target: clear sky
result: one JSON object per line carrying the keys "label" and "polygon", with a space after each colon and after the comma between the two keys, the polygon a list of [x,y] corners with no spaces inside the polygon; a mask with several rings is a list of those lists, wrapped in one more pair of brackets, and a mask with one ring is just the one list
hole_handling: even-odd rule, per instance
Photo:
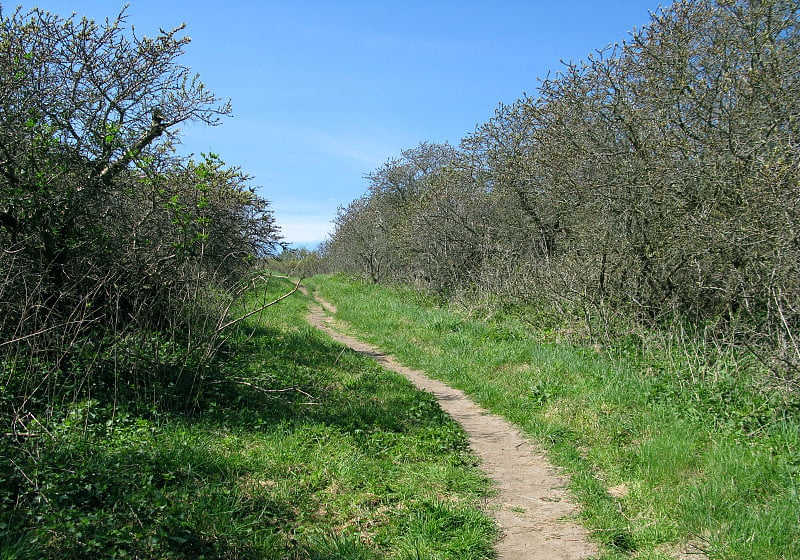
{"label": "clear sky", "polygon": [[[479,124],[489,120],[500,103],[512,103],[525,93],[535,94],[539,78],[560,70],[562,61],[580,61],[596,50],[627,39],[631,31],[648,23],[658,1],[638,0],[593,1],[589,0],[265,0],[130,0],[127,14],[138,35],[151,35],[186,22],[185,34],[193,39],[181,61],[192,68],[215,94],[232,101],[234,115],[217,128],[186,125],[181,133],[186,153],[214,152],[253,177],[252,183],[271,204],[286,241],[310,245],[325,238],[337,209],[366,192],[364,175],[399,153],[424,141],[456,144]],[[5,4],[6,14],[13,5],[37,6],[66,17],[75,12],[99,21],[116,16],[125,3],[105,0],[25,0]]]}

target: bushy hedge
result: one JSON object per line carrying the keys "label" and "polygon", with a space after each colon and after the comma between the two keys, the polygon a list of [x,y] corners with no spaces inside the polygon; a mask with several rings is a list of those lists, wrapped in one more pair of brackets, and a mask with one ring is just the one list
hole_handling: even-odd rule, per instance
{"label": "bushy hedge", "polygon": [[443,293],[518,299],[576,311],[607,331],[619,316],[659,327],[679,321],[724,342],[771,349],[762,355],[772,368],[794,377],[800,364],[800,283],[798,229],[800,221],[800,156],[798,148],[800,69],[797,3],[783,0],[732,1],[679,1],[654,13],[649,24],[620,45],[611,46],[543,81],[536,94],[497,109],[495,117],[464,138],[459,148],[423,143],[373,172],[365,195],[340,211],[336,231],[324,250],[331,268],[370,275],[374,279],[412,282]]}
{"label": "bushy hedge", "polygon": [[151,407],[166,399],[191,403],[206,366],[219,346],[219,331],[238,288],[260,258],[277,244],[279,237],[268,202],[255,193],[246,176],[211,153],[198,160],[176,156],[177,125],[193,120],[213,125],[231,110],[177,61],[190,39],[180,36],[181,27],[150,37],[139,37],[125,27],[126,12],[102,24],[73,16],[66,19],[38,9],[4,14],[0,8],[0,392],[0,433],[26,432],[65,403],[89,398],[138,400]]}

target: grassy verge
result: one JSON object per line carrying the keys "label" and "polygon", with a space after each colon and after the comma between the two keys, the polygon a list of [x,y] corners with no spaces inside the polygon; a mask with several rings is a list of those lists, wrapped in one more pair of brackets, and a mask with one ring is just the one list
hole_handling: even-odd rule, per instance
{"label": "grassy verge", "polygon": [[763,384],[761,378],[720,358],[716,363],[691,362],[669,351],[645,353],[634,348],[611,352],[541,341],[547,337],[510,317],[484,322],[472,320],[427,301],[415,293],[334,277],[315,277],[312,282],[338,309],[337,316],[351,325],[355,333],[397,355],[406,365],[422,369],[472,395],[482,405],[516,423],[547,448],[553,460],[572,474],[572,490],[583,506],[582,516],[604,547],[604,559],[636,557],[651,560],[673,558],[687,547],[715,559],[786,560],[800,558],[800,429],[798,396]]}
{"label": "grassy verge", "polygon": [[[467,447],[465,436],[428,395],[416,391],[404,379],[378,368],[372,361],[342,348],[303,322],[308,301],[299,292],[244,324],[230,343],[226,362],[210,375],[197,413],[135,412],[93,401],[70,404],[56,425],[41,426],[37,435],[0,438],[0,559],[85,558],[376,559],[489,559],[495,526],[479,509],[489,488]],[[273,297],[291,288],[285,280],[272,280],[265,297]]]}

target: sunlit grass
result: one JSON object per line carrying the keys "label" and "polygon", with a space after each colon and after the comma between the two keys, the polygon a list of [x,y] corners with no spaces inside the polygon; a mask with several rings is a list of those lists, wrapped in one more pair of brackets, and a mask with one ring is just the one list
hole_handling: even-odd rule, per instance
{"label": "sunlit grass", "polygon": [[339,277],[318,277],[312,282],[338,309],[337,317],[351,326],[354,332],[398,356],[402,361],[467,392],[482,405],[518,424],[547,450],[553,460],[572,474],[571,490],[582,505],[582,517],[605,548],[605,558],[630,557],[664,560],[683,550],[704,550],[710,558],[774,560],[800,557],[800,430],[798,397],[763,387],[756,373],[735,367],[726,356],[702,358],[701,350],[676,352],[674,348],[610,351],[545,341],[554,338],[510,317],[494,316],[491,322],[473,320],[405,289],[380,287]]}

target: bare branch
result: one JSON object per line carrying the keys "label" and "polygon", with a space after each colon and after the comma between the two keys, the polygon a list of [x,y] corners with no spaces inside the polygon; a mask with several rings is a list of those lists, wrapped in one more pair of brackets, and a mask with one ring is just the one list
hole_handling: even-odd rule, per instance
{"label": "bare branch", "polygon": [[266,309],[271,306],[276,304],[294,294],[299,289],[302,279],[297,282],[292,290],[282,295],[276,299],[253,310],[239,317],[218,326],[216,330],[219,332],[224,330],[229,327],[239,323],[248,318]]}

